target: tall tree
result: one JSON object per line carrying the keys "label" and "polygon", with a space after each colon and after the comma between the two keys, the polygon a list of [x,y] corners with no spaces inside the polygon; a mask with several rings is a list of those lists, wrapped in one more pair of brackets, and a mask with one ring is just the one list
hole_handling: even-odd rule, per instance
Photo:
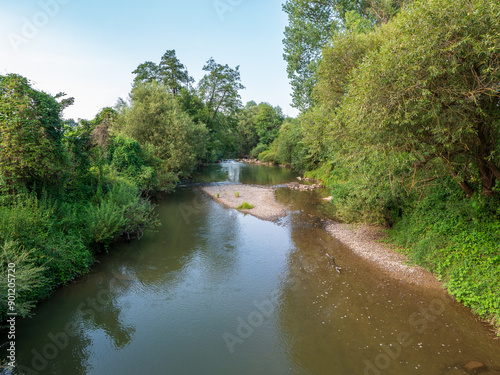
{"label": "tall tree", "polygon": [[213,124],[219,112],[227,115],[233,115],[241,106],[241,98],[239,91],[246,88],[241,83],[239,66],[233,69],[226,65],[217,64],[214,59],[210,58],[207,63],[203,68],[204,71],[208,72],[200,81],[198,89],[208,108],[210,115],[207,122],[210,127]]}
{"label": "tall tree", "polygon": [[341,30],[355,30],[366,29],[378,24],[387,23],[399,10],[407,0],[287,0],[282,9],[288,14],[289,25],[285,28],[284,49],[284,58],[287,63],[287,72],[293,88],[292,105],[301,110],[309,108],[313,103],[312,91],[316,81],[315,73],[322,54],[323,47],[331,43],[332,37]]}
{"label": "tall tree", "polygon": [[119,131],[138,141],[142,147],[151,149],[155,156],[161,160],[165,171],[181,174],[188,174],[195,166],[198,161],[204,157],[207,132],[205,124],[195,124],[188,114],[182,111],[178,102],[172,94],[168,92],[162,83],[153,82],[139,85],[130,94],[131,106],[124,109],[124,123]]}
{"label": "tall tree", "polygon": [[159,68],[156,63],[149,61],[141,64],[131,73],[137,75],[134,79],[134,85],[141,83],[149,83],[153,81],[159,81],[159,71],[158,73]]}
{"label": "tall tree", "polygon": [[162,82],[168,87],[170,88],[172,94],[176,96],[179,95],[181,88],[184,87],[189,88],[190,84],[194,82],[193,78],[189,76],[188,72],[185,66],[177,59],[175,50],[169,50],[162,56],[158,71]]}
{"label": "tall tree", "polygon": [[175,50],[167,50],[164,55],[163,55],[159,64],[149,61],[139,65],[132,73],[136,75],[134,79],[134,85],[137,85],[141,83],[148,83],[155,81],[162,84],[167,88],[169,92],[176,96],[180,94],[181,88],[185,87],[189,89],[194,80],[188,73],[187,68],[177,59]]}

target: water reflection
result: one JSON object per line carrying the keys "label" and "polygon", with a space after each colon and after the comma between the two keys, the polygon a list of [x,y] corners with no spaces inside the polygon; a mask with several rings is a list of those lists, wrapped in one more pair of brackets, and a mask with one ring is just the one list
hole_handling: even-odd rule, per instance
{"label": "water reflection", "polygon": [[[279,200],[292,205],[292,213],[278,223],[266,222],[224,207],[192,187],[180,190],[162,201],[157,210],[163,225],[153,237],[116,246],[99,260],[91,274],[61,289],[39,307],[34,318],[20,321],[18,325],[17,350],[19,362],[27,374],[97,375],[120,374],[298,374],[303,375],[342,374],[410,374],[443,375],[471,360],[483,361],[492,371],[500,366],[500,342],[490,339],[485,326],[475,320],[467,309],[455,303],[442,292],[428,291],[397,282],[358,258],[324,231],[321,220],[312,215],[321,204],[319,193],[278,191]],[[294,177],[287,172],[260,166],[247,166],[236,163],[224,163],[207,170],[207,180],[224,176],[223,180],[279,183]],[[337,273],[327,252],[343,270]]]}
{"label": "water reflection", "polygon": [[215,164],[204,167],[194,175],[194,183],[213,183],[218,182],[267,185],[267,186],[278,185],[290,182],[295,181],[298,174],[287,168],[283,168],[276,166],[270,166],[246,164],[234,161],[228,161],[217,164]]}
{"label": "water reflection", "polygon": [[[500,364],[500,347],[487,332],[487,328],[473,319],[468,310],[457,304],[443,291],[422,290],[393,280],[354,255],[325,232],[318,221],[306,219],[310,216],[303,213],[296,213],[296,219],[291,221],[292,237],[297,250],[290,252],[288,263],[288,283],[284,284],[280,305],[283,306],[279,328],[283,346],[295,374],[412,374],[440,375],[448,373],[457,364],[459,369],[464,364],[473,360],[481,361],[487,364],[493,375]],[[343,269],[341,275],[334,270],[326,252],[334,256],[335,260]]]}

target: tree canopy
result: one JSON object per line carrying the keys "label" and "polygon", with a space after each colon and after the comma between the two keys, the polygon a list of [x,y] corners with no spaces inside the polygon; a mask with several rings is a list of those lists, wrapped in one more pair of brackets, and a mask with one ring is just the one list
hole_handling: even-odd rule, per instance
{"label": "tree canopy", "polygon": [[500,171],[498,167],[500,140],[499,91],[500,71],[497,64],[500,59],[500,32],[499,5],[485,0],[447,2],[443,0],[418,0],[391,23],[377,30],[383,41],[379,48],[371,53],[354,69],[343,107],[344,121],[360,142],[387,148],[400,153],[409,153],[416,163],[413,168],[417,171],[433,160],[439,159],[469,197],[476,191],[480,191],[484,195],[492,195],[496,181],[500,179]]}
{"label": "tree canopy", "polygon": [[288,25],[285,29],[284,38],[284,58],[287,63],[287,72],[293,89],[292,98],[292,105],[302,111],[308,109],[314,102],[312,94],[313,89],[317,82],[316,71],[322,56],[322,49],[333,43],[332,38],[339,32],[347,30],[354,31],[371,30],[375,25],[387,23],[401,8],[409,0],[331,0],[327,1],[313,0],[287,0],[282,8],[288,16]]}
{"label": "tree canopy", "polygon": [[55,97],[32,88],[30,83],[26,78],[13,74],[5,76],[0,76],[0,176],[9,187],[21,186],[29,187],[36,183],[42,186],[46,184],[52,184],[59,177],[64,158],[62,143],[63,123],[60,117],[64,105],[58,102]]}
{"label": "tree canopy", "polygon": [[241,98],[239,91],[246,88],[241,83],[239,66],[233,69],[226,65],[216,63],[214,59],[210,58],[202,69],[208,73],[200,80],[198,89],[211,115],[207,124],[210,125],[215,121],[217,114],[221,112],[226,115],[234,115],[241,106]]}
{"label": "tree canopy", "polygon": [[188,73],[187,68],[177,59],[175,50],[167,50],[164,55],[163,55],[159,64],[150,61],[140,64],[132,73],[136,75],[134,82],[135,85],[142,83],[148,83],[155,81],[164,84],[169,92],[176,96],[180,94],[181,88],[189,88],[194,81],[194,80]]}

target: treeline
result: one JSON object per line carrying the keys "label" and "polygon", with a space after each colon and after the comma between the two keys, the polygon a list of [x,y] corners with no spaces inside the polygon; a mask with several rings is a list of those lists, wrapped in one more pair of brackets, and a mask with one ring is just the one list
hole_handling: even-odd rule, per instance
{"label": "treeline", "polygon": [[[174,50],[168,50],[162,57],[159,63],[149,61],[139,65],[133,73],[136,74],[131,99],[133,104],[137,99],[138,92],[151,90],[154,86],[161,94],[156,100],[161,101],[161,95],[168,95],[173,98],[181,111],[187,114],[195,124],[205,129],[206,135],[202,137],[205,141],[205,147],[197,148],[204,151],[198,156],[200,161],[211,163],[223,158],[243,156],[251,154],[256,155],[273,141],[281,125],[285,119],[281,109],[266,103],[257,104],[253,101],[248,103],[243,108],[239,92],[245,88],[241,83],[239,67],[233,68],[215,62],[213,58],[209,59],[203,69],[206,73],[197,85],[185,66],[179,61]],[[150,116],[157,118],[157,114],[150,111]],[[146,104],[145,111],[153,107]]]}
{"label": "treeline", "polygon": [[284,6],[290,22],[285,32],[285,57],[294,91],[294,105],[302,111],[298,119],[288,121],[280,128],[278,136],[259,157],[264,160],[290,164],[310,176],[321,179],[330,189],[338,218],[348,221],[361,221],[391,226],[393,240],[406,248],[410,259],[436,273],[445,283],[451,294],[485,318],[500,322],[500,3],[486,0],[443,0],[369,1],[335,0],[327,2],[312,0],[288,0]]}
{"label": "treeline", "polygon": [[115,107],[102,109],[93,120],[63,120],[63,110],[74,103],[72,98],[66,98],[64,93],[53,96],[33,88],[27,78],[14,74],[0,77],[0,320],[7,314],[7,269],[9,262],[16,265],[16,313],[26,316],[39,300],[47,297],[58,286],[87,271],[94,260],[95,253],[107,248],[114,240],[138,238],[160,226],[149,197],[161,192],[171,192],[180,179],[186,178],[199,164],[251,152],[254,148],[265,147],[273,141],[284,118],[280,108],[251,102],[242,108],[239,92],[242,88],[238,66],[234,69],[210,59],[204,68],[207,73],[195,88],[194,81],[172,51],[167,51],[159,64],[148,62],[142,64],[134,71],[135,77],[128,101],[120,100]]}

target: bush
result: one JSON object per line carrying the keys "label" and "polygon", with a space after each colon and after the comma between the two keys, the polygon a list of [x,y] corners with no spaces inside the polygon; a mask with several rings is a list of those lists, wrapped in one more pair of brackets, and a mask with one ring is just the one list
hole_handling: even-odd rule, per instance
{"label": "bush", "polygon": [[252,149],[250,153],[250,157],[254,158],[258,158],[259,154],[267,150],[269,146],[262,144],[259,143],[257,146]]}
{"label": "bush", "polygon": [[142,237],[147,226],[156,226],[158,222],[154,213],[154,206],[148,201],[140,197],[138,189],[131,184],[124,182],[112,186],[114,187],[104,196],[100,200],[97,204],[90,204],[85,208],[87,233],[94,243],[107,246],[115,239],[125,234],[129,240],[132,237]]}
{"label": "bush", "polygon": [[[158,225],[152,203],[140,197],[138,188],[131,183],[119,179],[113,182],[107,181],[110,185],[103,184],[105,193],[99,193],[95,198],[95,202],[58,202],[45,196],[38,198],[35,194],[13,196],[10,201],[0,206],[0,255],[2,278],[6,275],[5,269],[8,263],[16,263],[18,270],[20,314],[27,315],[36,302],[49,296],[55,287],[65,283],[86,272],[94,260],[94,252],[109,245],[112,240],[123,235],[129,238],[142,236],[145,231]],[[4,318],[5,307],[2,303],[0,307],[0,319]]]}
{"label": "bush", "polygon": [[483,318],[500,322],[500,218],[497,211],[498,199],[480,197],[464,200],[462,192],[455,186],[453,181],[449,181],[428,191],[423,199],[414,203],[396,224],[392,233],[393,239],[397,244],[405,246],[407,255],[416,263],[423,266],[437,274],[444,282],[450,294]]}
{"label": "bush", "polygon": [[245,201],[246,202],[244,202],[237,207],[237,209],[253,209],[254,207],[254,205],[253,204],[249,204],[249,203]]}
{"label": "bush", "polygon": [[15,312],[21,316],[28,316],[33,307],[37,299],[36,290],[41,288],[49,282],[44,276],[45,268],[36,265],[33,256],[33,252],[26,251],[20,246],[18,242],[10,241],[5,241],[0,246],[0,319],[6,316],[8,309],[8,303],[7,299],[8,295],[8,264],[15,264]]}

